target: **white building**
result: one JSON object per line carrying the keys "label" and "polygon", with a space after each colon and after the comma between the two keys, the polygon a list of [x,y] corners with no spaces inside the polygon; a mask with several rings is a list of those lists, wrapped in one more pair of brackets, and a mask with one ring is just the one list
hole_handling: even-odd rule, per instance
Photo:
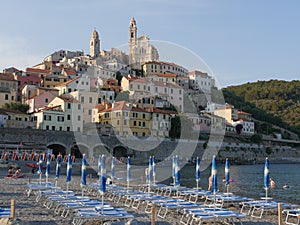
{"label": "white building", "polygon": [[75,131],[82,132],[83,128],[83,105],[77,100],[73,98],[71,98],[59,96],[54,99],[49,103],[48,107],[52,108],[59,105],[64,114],[64,125],[63,130],[70,131]]}
{"label": "white building", "polygon": [[211,89],[215,84],[215,82],[213,78],[206,73],[204,73],[196,70],[191,72],[190,73],[189,71],[188,76],[190,80],[190,85],[191,89],[198,91],[203,91],[201,92],[209,94],[211,93]]}
{"label": "white building", "polygon": [[59,90],[59,95],[61,95],[73,92],[79,90],[90,91],[90,78],[86,76],[81,76],[83,77],[77,76],[72,80],[62,83],[56,86],[55,88]]}

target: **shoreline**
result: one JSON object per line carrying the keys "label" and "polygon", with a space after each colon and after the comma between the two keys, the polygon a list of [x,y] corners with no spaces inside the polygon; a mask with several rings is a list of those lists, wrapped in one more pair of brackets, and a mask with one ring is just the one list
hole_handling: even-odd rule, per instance
{"label": "shoreline", "polygon": [[[0,181],[1,183],[2,192],[0,196],[1,207],[8,207],[11,199],[15,199],[16,214],[16,218],[8,224],[15,225],[37,225],[41,224],[50,225],[56,225],[71,224],[71,217],[64,219],[41,205],[41,203],[36,203],[34,196],[28,197],[26,196],[25,191],[29,177],[18,179],[6,179],[1,177]],[[107,224],[122,225],[128,224],[145,225],[151,225],[151,215],[145,213],[139,210],[127,207],[122,203],[117,204],[106,199],[105,201],[114,206],[123,207],[128,212],[134,214],[134,219],[129,223],[122,222],[105,223]],[[243,219],[243,224],[248,225],[270,225],[277,224],[277,216],[276,212],[271,214],[267,214],[263,219],[256,220],[251,217],[247,217]],[[173,213],[163,220],[156,217],[156,225],[178,225],[180,217]],[[74,176],[71,181],[69,190],[73,190],[76,194],[81,195],[80,180],[80,176]],[[58,181],[58,185],[64,189],[66,189],[65,175],[61,175]],[[87,184],[92,183],[99,182],[99,178],[87,178]],[[239,211],[240,207],[230,207],[229,210]],[[35,175],[31,177],[31,181],[35,181],[39,176]],[[100,223],[94,222],[84,223],[87,225],[95,225]],[[85,193],[85,195],[94,199],[97,197]],[[54,181],[54,175],[51,175],[49,181]],[[0,172],[3,174],[4,170],[0,168]]]}

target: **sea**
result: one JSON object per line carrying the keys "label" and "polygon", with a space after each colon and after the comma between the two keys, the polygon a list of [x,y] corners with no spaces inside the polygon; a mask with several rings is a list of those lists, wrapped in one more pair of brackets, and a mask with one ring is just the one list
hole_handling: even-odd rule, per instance
{"label": "sea", "polygon": [[[275,188],[270,188],[267,194],[272,200],[277,201],[296,204],[300,205],[300,164],[270,164],[270,177],[274,180],[276,184]],[[256,164],[252,165],[230,165],[230,178],[234,181],[230,183],[228,191],[237,195],[249,197],[256,199],[262,198],[266,196],[266,192],[264,188],[264,164]],[[195,172],[195,165],[189,164],[182,168],[180,174],[180,184],[183,186],[192,187],[196,187]],[[223,181],[225,170],[225,165],[219,164],[218,167],[218,187],[219,191],[227,192],[226,187]],[[201,177],[199,186],[203,189],[208,189],[208,178],[211,172],[210,168],[209,168],[201,172]],[[288,189],[282,188],[286,184],[290,185]],[[171,182],[171,179],[164,182],[167,183]]]}

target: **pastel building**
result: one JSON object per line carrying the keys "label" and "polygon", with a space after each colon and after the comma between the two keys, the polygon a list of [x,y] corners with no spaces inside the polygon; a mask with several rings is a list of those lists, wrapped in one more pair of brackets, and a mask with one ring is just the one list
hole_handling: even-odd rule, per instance
{"label": "pastel building", "polygon": [[185,68],[174,63],[159,61],[147,61],[149,62],[145,62],[142,66],[142,69],[144,73],[145,76],[152,76],[158,74],[164,74],[162,73],[169,74],[176,74],[176,76],[185,76],[188,74],[188,70]]}
{"label": "pastel building", "polygon": [[26,104],[29,105],[28,113],[31,113],[39,110],[48,106],[51,101],[55,98],[56,98],[56,94],[55,96],[52,92],[44,92],[42,93],[37,95],[27,100],[26,99]]}
{"label": "pastel building", "polygon": [[5,103],[9,104],[12,102],[18,101],[17,100],[18,82],[13,74],[6,74],[0,73],[0,107],[2,107]]}
{"label": "pastel building", "polygon": [[191,72],[190,72],[187,74],[190,80],[190,88],[197,91],[201,91],[204,93],[211,93],[211,89],[214,85],[215,87],[215,82],[213,78],[206,73],[204,73],[196,70]]}

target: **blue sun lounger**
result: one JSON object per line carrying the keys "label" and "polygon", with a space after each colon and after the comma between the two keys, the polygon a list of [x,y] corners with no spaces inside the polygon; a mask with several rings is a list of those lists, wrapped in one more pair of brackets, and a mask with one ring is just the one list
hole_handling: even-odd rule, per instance
{"label": "blue sun lounger", "polygon": [[10,216],[11,211],[10,208],[4,208],[0,207],[0,218],[9,218]]}
{"label": "blue sun lounger", "polygon": [[200,207],[202,208],[198,208],[184,209],[183,217],[182,215],[180,222],[180,223],[186,225],[192,224],[196,224],[200,225],[204,222],[208,222],[212,220],[222,222],[224,221],[233,223],[236,220],[242,221],[240,219],[246,216],[238,212],[231,211],[226,209],[216,208]]}
{"label": "blue sun lounger", "polygon": [[103,222],[104,221],[109,221],[134,218],[132,214],[126,212],[123,208],[119,208],[109,207],[108,208],[94,207],[95,208],[85,209],[87,208],[81,209],[77,209],[77,212],[74,217],[72,221],[72,225],[80,225],[84,223],[89,220],[99,220]]}
{"label": "blue sun lounger", "polygon": [[285,223],[285,224],[294,225],[299,225],[300,223],[300,208],[298,209],[289,209],[283,210],[283,213],[286,214]]}

